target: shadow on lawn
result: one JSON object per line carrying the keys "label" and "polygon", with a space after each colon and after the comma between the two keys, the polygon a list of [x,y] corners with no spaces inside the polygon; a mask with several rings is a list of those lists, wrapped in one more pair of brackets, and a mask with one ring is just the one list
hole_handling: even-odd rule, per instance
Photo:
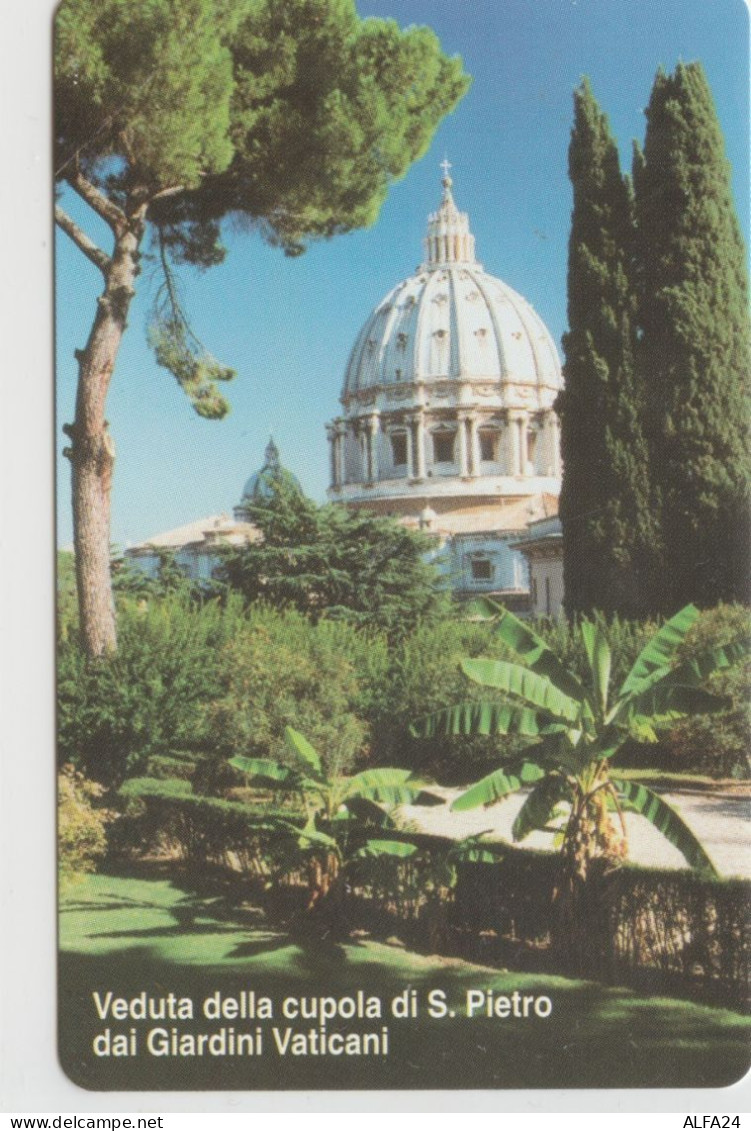
{"label": "shadow on lawn", "polygon": [[[500,971],[375,943],[310,939],[270,929],[253,909],[232,907],[229,897],[203,899],[159,880],[150,887],[139,880],[131,899],[127,879],[95,877],[65,913],[60,956],[60,1045],[62,1065],[74,1082],[90,1089],[260,1089],[650,1087],[725,1086],[740,1078],[749,1066],[749,1021],[733,1013],[669,999],[647,999],[627,991],[545,975]],[[389,1030],[388,1056],[280,1055],[274,1044],[272,1026],[306,1032],[319,1022],[288,1020],[281,1013],[285,997],[354,996],[359,989],[383,1002],[381,1019],[329,1020],[329,1031],[359,1033]],[[252,1055],[155,1056],[146,1049],[146,1033],[155,1026],[187,1033],[214,1033],[223,1026],[254,1033],[259,1020],[206,1020],[202,1004],[218,991],[225,999],[252,991],[273,999],[273,1019],[263,1021],[263,1050]],[[129,999],[144,992],[160,999],[171,993],[194,1002],[194,1020],[100,1019],[92,996],[109,992]],[[553,1003],[550,1017],[467,1017],[468,990],[500,995],[545,995]],[[137,1030],[137,1056],[95,1056],[92,1043],[108,1027],[112,1035]],[[419,1016],[404,1020],[392,1015],[391,1001],[414,989]],[[440,1019],[428,1015],[428,993],[442,989],[450,1013]]]}

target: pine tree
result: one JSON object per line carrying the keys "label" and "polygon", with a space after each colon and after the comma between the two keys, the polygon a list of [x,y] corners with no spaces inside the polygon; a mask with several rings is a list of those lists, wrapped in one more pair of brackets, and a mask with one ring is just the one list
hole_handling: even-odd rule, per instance
{"label": "pine tree", "polygon": [[241,548],[227,551],[217,572],[218,579],[243,594],[249,602],[261,601],[273,607],[298,609],[316,620],[321,617],[343,619],[359,626],[384,631],[393,641],[415,630],[418,624],[446,611],[446,594],[439,589],[434,567],[424,559],[434,547],[433,537],[406,527],[393,518],[364,511],[351,511],[334,503],[319,506],[282,479],[271,496],[248,505],[247,515],[264,537]]}
{"label": "pine tree", "polygon": [[633,245],[633,203],[630,182],[621,175],[617,146],[586,79],[575,93],[575,117],[569,152],[569,174],[574,189],[568,272],[568,305],[569,331],[563,338],[565,388],[558,399],[564,469],[560,507],[563,535],[565,606],[569,615],[597,610],[635,617],[645,611],[650,587],[649,578],[654,532],[649,496],[646,445],[640,425],[640,396],[634,371],[635,311],[630,264]]}
{"label": "pine tree", "polygon": [[[459,59],[445,57],[432,30],[413,26],[403,32],[393,20],[360,19],[352,0],[65,0],[57,11],[55,34],[55,180],[64,193],[54,212],[57,225],[102,275],[103,290],[95,305],[88,341],[76,354],[79,367],[75,420],[63,427],[71,442],[64,452],[71,460],[76,572],[82,635],[88,655],[96,657],[116,649],[116,634],[110,575],[110,501],[115,452],[106,417],[106,399],[148,239],[153,239],[165,275],[149,334],[159,364],[171,371],[199,415],[217,420],[229,409],[219,387],[235,374],[211,355],[193,335],[180,305],[172,268],[186,262],[204,268],[222,261],[221,224],[226,216],[245,223],[294,256],[310,241],[373,224],[390,187],[426,149],[438,124],[469,87]],[[77,220],[80,203],[87,205],[92,232],[110,229],[101,247]],[[74,213],[65,205],[77,196]]]}
{"label": "pine tree", "polygon": [[747,385],[750,353],[748,285],[743,244],[732,201],[728,163],[712,97],[700,63],[680,64],[672,75],[658,72],[648,108],[644,154],[637,154],[634,171],[638,231],[640,359],[647,395],[645,423],[664,545],[659,602],[663,612],[672,612],[690,600],[706,605],[747,596],[749,480]]}

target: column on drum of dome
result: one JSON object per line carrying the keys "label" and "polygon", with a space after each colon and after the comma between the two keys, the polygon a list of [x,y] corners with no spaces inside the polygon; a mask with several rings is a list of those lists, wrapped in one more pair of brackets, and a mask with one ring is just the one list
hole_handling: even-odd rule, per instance
{"label": "column on drum of dome", "polygon": [[529,458],[528,450],[528,432],[529,414],[524,411],[520,411],[517,417],[517,424],[519,435],[519,453],[518,474],[523,475],[527,475]]}
{"label": "column on drum of dome", "polygon": [[536,476],[540,458],[539,445],[542,424],[537,413],[529,416],[524,430],[526,438],[526,443],[525,474],[532,476]]}
{"label": "column on drum of dome", "polygon": [[337,419],[335,422],[336,468],[338,484],[340,487],[345,485],[346,481],[346,435],[347,429],[345,420]]}
{"label": "column on drum of dome", "polygon": [[416,466],[417,456],[416,427],[416,417],[412,414],[405,414],[405,422],[407,430],[408,442],[407,479],[412,480],[416,478],[417,474]]}
{"label": "column on drum of dome", "polygon": [[474,411],[467,414],[469,430],[470,476],[477,477],[481,471],[481,456],[479,436],[479,423],[477,414]]}
{"label": "column on drum of dome", "polygon": [[332,489],[337,489],[341,486],[338,473],[337,448],[337,431],[336,424],[326,424],[326,431],[330,449],[329,453],[330,457],[330,481]]}
{"label": "column on drum of dome", "polygon": [[379,477],[378,440],[378,433],[379,417],[377,413],[372,413],[366,418],[367,454],[367,482],[375,482]]}
{"label": "column on drum of dome", "polygon": [[415,414],[410,418],[411,422],[414,427],[415,438],[414,451],[414,479],[419,480],[426,478],[425,442],[425,427],[424,414],[420,411]]}
{"label": "column on drum of dome", "polygon": [[372,482],[372,469],[371,448],[369,422],[367,417],[360,421],[361,439],[362,465],[362,477],[363,482],[368,483]]}
{"label": "column on drum of dome", "polygon": [[505,414],[505,423],[502,440],[503,444],[502,459],[504,475],[515,476],[520,475],[520,462],[521,454],[519,424],[519,417],[517,412],[513,410],[508,410]]}
{"label": "column on drum of dome", "polygon": [[554,414],[549,410],[541,414],[541,422],[539,428],[539,434],[540,438],[538,442],[539,451],[538,462],[539,474],[550,477],[555,476],[555,449],[556,437],[553,418]]}
{"label": "column on drum of dome", "polygon": [[467,414],[464,412],[458,412],[457,417],[459,448],[459,458],[460,476],[466,479],[469,475],[469,457],[467,437]]}
{"label": "column on drum of dome", "polygon": [[407,417],[406,424],[406,474],[408,479],[413,477],[414,446],[413,439],[413,425],[411,419]]}
{"label": "column on drum of dome", "polygon": [[356,471],[355,476],[355,482],[365,482],[369,479],[368,472],[369,461],[368,456],[368,444],[367,433],[364,420],[358,417],[353,424],[353,428],[356,441],[356,449],[359,456],[359,467]]}

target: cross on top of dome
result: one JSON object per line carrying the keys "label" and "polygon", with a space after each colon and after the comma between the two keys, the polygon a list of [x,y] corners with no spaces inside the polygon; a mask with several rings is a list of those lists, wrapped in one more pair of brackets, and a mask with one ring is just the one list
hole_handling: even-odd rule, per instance
{"label": "cross on top of dome", "polygon": [[429,216],[427,234],[424,244],[426,255],[425,270],[456,263],[470,264],[475,262],[475,241],[469,227],[468,214],[458,211],[451,191],[453,182],[449,172],[453,165],[445,157],[440,166],[443,172],[442,182],[443,196],[438,210]]}

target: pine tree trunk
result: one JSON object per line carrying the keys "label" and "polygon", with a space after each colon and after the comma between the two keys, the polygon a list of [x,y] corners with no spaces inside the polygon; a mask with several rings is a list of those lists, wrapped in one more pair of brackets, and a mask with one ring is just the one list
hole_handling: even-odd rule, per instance
{"label": "pine tree trunk", "polygon": [[137,270],[138,248],[143,232],[144,208],[140,209],[117,236],[104,291],[98,300],[98,308],[85,350],[77,352],[79,375],[74,424],[63,426],[72,443],[65,451],[72,464],[73,524],[77,589],[82,640],[87,656],[96,657],[115,651],[117,644],[115,616],[110,573],[110,515],[111,485],[114,462],[114,446],[105,417],[106,397],[134,291],[133,285]]}

